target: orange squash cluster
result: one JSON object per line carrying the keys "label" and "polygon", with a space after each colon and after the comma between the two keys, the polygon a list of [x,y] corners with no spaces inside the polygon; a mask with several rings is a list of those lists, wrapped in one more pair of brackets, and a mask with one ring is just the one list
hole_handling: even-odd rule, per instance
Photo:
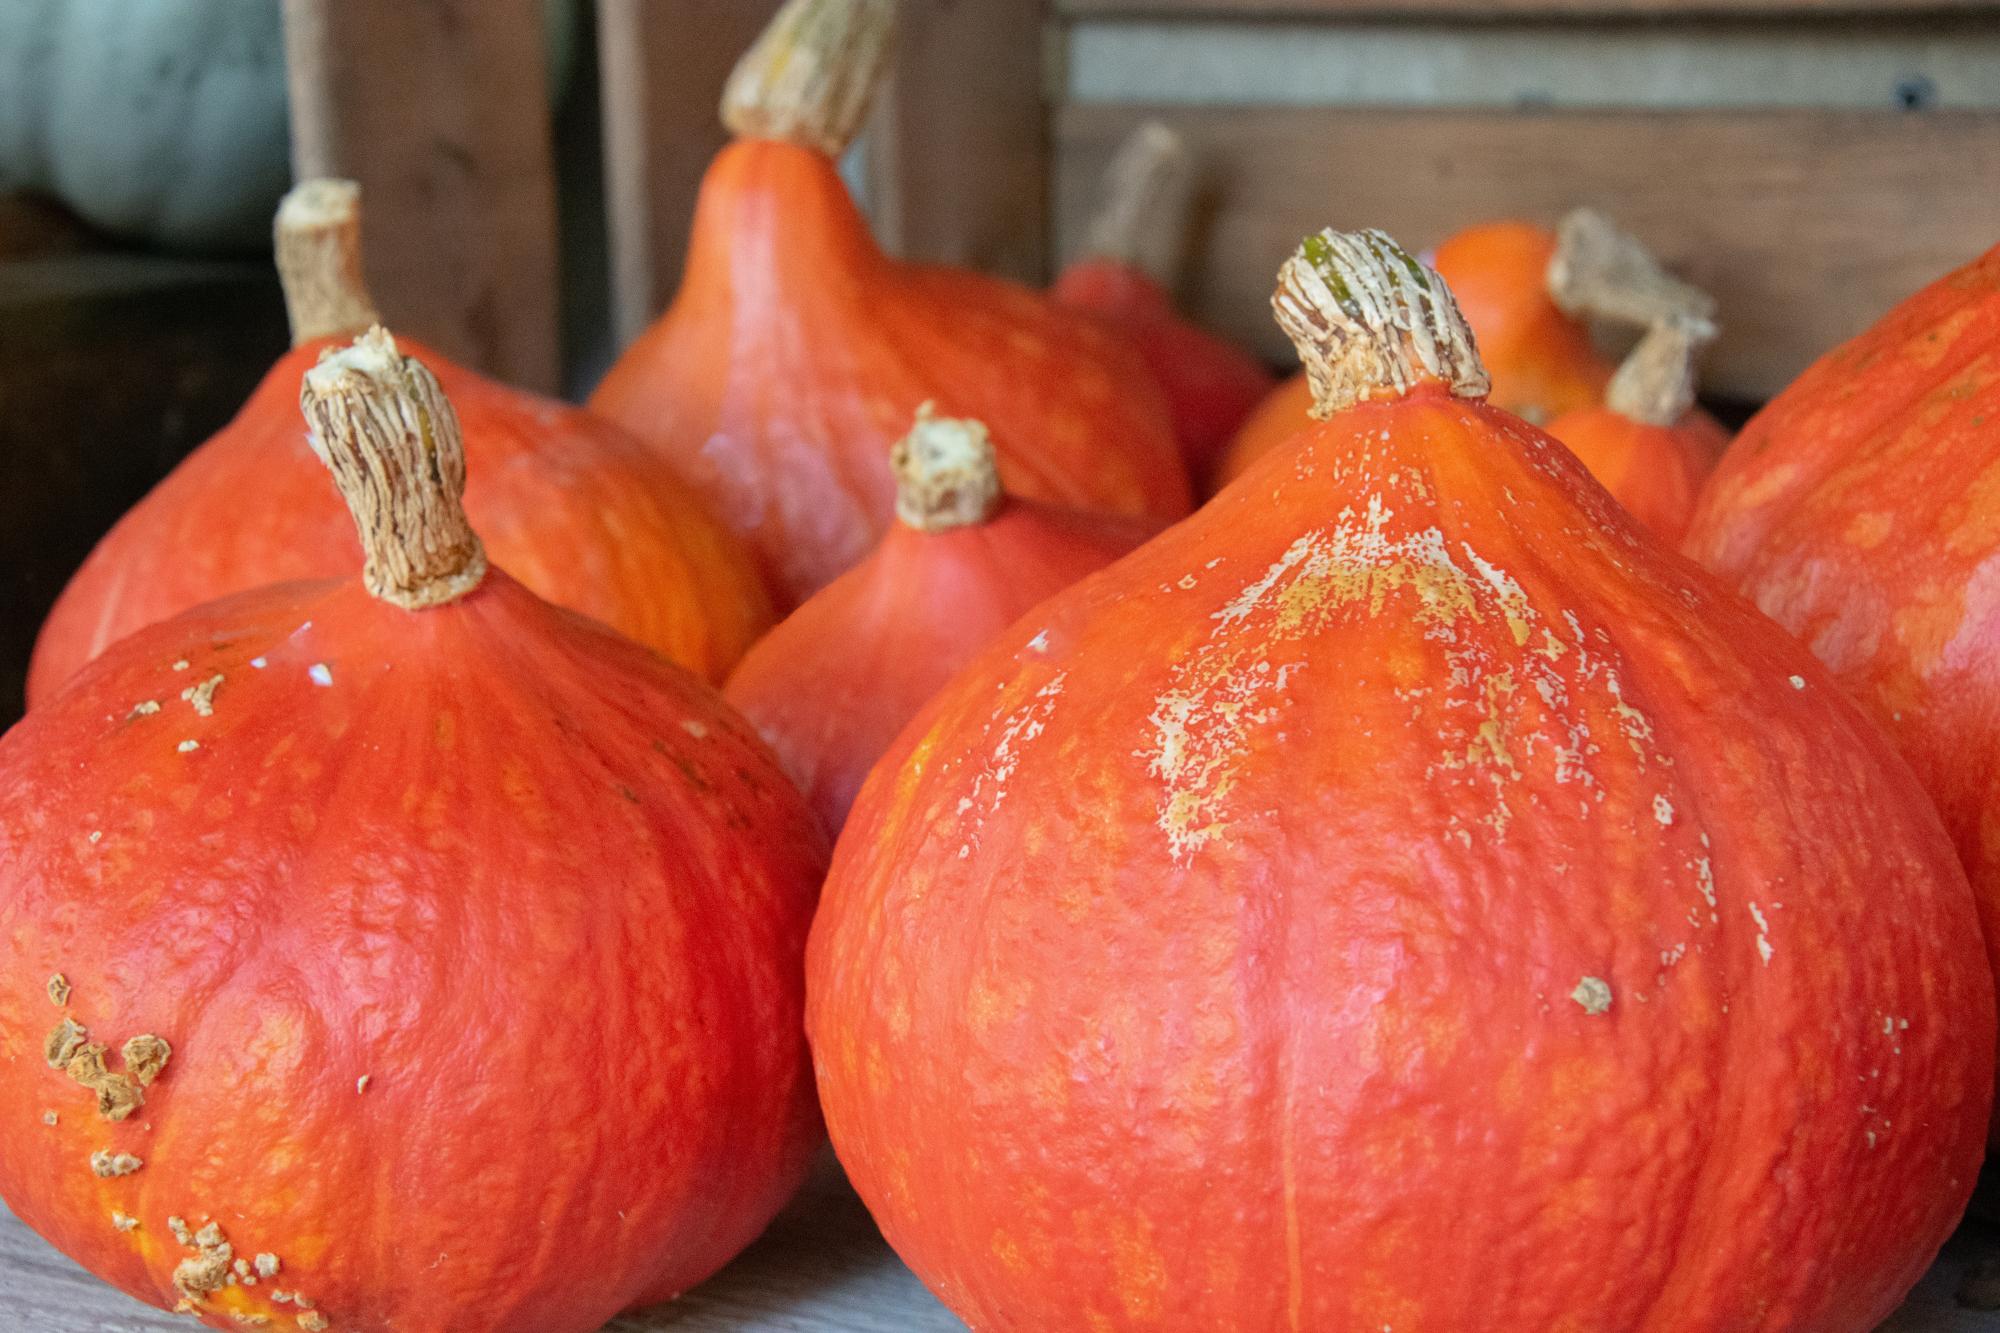
{"label": "orange squash cluster", "polygon": [[1968,1207],[1993,1120],[2000,882],[2000,249],[1941,279],[1809,369],[1733,439],[1695,400],[1718,309],[1599,212],[1470,227],[1422,261],[1381,231],[1316,231],[1278,269],[1271,307],[1303,368],[1287,380],[1174,310],[1197,153],[1166,125],[1144,125],[1113,158],[1086,249],[1047,292],[888,256],[836,172],[888,68],[896,0],[787,0],[730,79],[680,292],[580,409],[490,381],[382,328],[360,275],[358,188],[313,180],[284,200],[275,245],[296,338],[238,414],[105,535],[42,628],[25,716],[0,742],[0,1191],[14,1214],[110,1285],[211,1328],[416,1333],[582,1333],[701,1284],[764,1231],[827,1141],[890,1245],[971,1329],[1115,1332],[1867,1333],[1905,1299]]}

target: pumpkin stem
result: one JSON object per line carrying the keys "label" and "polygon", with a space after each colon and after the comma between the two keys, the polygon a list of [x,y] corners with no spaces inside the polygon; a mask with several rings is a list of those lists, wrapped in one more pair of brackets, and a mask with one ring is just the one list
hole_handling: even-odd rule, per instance
{"label": "pumpkin stem", "polygon": [[896,514],[903,523],[920,531],[935,532],[984,523],[996,513],[1003,501],[996,456],[986,425],[976,420],[936,416],[932,403],[920,405],[911,431],[891,449],[891,468],[897,483]]}
{"label": "pumpkin stem", "polygon": [[357,525],[365,555],[364,584],[375,597],[412,611],[443,605],[469,594],[483,579],[488,566],[481,542],[468,523],[461,504],[465,475],[463,444],[456,415],[431,372],[415,359],[401,355],[390,333],[376,325],[345,347],[329,348],[303,378],[301,400],[313,449],[328,467]]}
{"label": "pumpkin stem", "polygon": [[1147,121],[1132,133],[1115,154],[1103,177],[1103,198],[1088,230],[1087,253],[1139,269],[1164,285],[1170,285],[1178,268],[1194,180],[1193,159],[1180,135],[1160,121]]}
{"label": "pumpkin stem", "polygon": [[1368,399],[1402,396],[1423,381],[1441,382],[1457,397],[1483,397],[1491,387],[1467,324],[1445,281],[1378,230],[1344,233],[1328,229],[1308,237],[1281,269],[1273,302],[1277,321],[1298,348],[1314,394],[1313,416],[1323,419]]}
{"label": "pumpkin stem", "polygon": [[726,84],[721,103],[722,122],[736,137],[778,140],[839,156],[856,136],[887,68],[897,28],[897,0],[787,0],[736,66]]}
{"label": "pumpkin stem", "polygon": [[363,278],[360,238],[360,186],[353,181],[314,178],[296,185],[281,201],[274,224],[275,255],[295,347],[324,337],[352,335],[379,322]]}
{"label": "pumpkin stem", "polygon": [[1717,337],[1717,327],[1707,319],[1688,314],[1676,314],[1656,322],[1619,367],[1606,388],[1605,403],[1612,411],[1642,424],[1664,427],[1673,425],[1685,415],[1695,400],[1696,361],[1703,349]]}
{"label": "pumpkin stem", "polygon": [[1709,318],[1715,313],[1715,302],[1706,292],[1671,275],[1640,240],[1594,209],[1578,208],[1563,218],[1557,229],[1557,247],[1546,272],[1546,287],[1554,304],[1573,317],[1593,316],[1644,328],[1677,314]]}

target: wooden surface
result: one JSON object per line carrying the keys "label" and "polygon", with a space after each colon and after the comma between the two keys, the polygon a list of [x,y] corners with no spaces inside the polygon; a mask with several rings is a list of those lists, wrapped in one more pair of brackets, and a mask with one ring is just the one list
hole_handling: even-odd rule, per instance
{"label": "wooden surface", "polygon": [[1723,336],[1706,361],[1705,387],[1733,398],[1768,397],[1823,351],[1872,322],[1895,301],[1999,241],[2000,113],[1746,112],[1629,113],[1605,112],[1490,113],[1408,110],[1068,106],[1057,116],[1055,185],[1058,253],[1074,252],[1107,154],[1142,117],[1155,113],[1183,132],[1205,164],[1205,202],[1183,292],[1196,317],[1286,363],[1292,359],[1267,310],[1273,274],[1302,236],[1322,226],[1380,226],[1413,246],[1429,246],[1460,224],[1507,215],[1550,221],[1577,204],[1601,205],[1654,246],[1671,265],[1718,296]]}
{"label": "wooden surface", "polygon": [[[881,1241],[870,1221],[829,1160],[764,1237],[717,1277],[671,1304],[620,1318],[607,1327],[607,1333],[947,1333],[965,1327],[933,1299]],[[171,1333],[190,1324],[138,1303],[90,1278],[0,1208],[0,1307],[9,1317],[6,1328],[48,1333]],[[2000,1333],[2000,1314],[1979,1314],[1959,1308],[1952,1295],[1971,1256],[1992,1252],[2000,1242],[1984,1234],[1960,1236],[1881,1333]],[[340,1329],[337,1311],[329,1310],[335,1333]]]}
{"label": "wooden surface", "polygon": [[364,255],[368,281],[386,321],[467,364],[526,387],[553,391],[559,382],[556,218],[542,0],[284,0],[295,173],[300,177],[344,175],[364,186]]}
{"label": "wooden surface", "polygon": [[614,331],[618,344],[628,342],[662,311],[678,287],[698,184],[711,158],[728,138],[716,110],[728,72],[777,8],[777,0],[598,0],[598,35]]}
{"label": "wooden surface", "polygon": [[969,265],[1031,283],[1047,277],[1047,137],[1043,100],[1045,20],[1043,0],[908,0],[892,79],[867,130],[866,153],[870,203],[878,235],[888,250],[911,259]]}

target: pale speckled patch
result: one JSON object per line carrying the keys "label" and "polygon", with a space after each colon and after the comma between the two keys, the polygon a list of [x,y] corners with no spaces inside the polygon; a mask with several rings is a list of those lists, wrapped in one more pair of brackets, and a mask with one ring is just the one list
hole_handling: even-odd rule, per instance
{"label": "pale speckled patch", "polygon": [[970,857],[986,818],[999,809],[1008,794],[1008,783],[1018,767],[1023,748],[1043,734],[1061,696],[1068,673],[1059,671],[1024,704],[996,723],[1000,732],[987,761],[976,776],[968,794],[960,799],[955,811],[965,836],[956,854],[961,860]]}

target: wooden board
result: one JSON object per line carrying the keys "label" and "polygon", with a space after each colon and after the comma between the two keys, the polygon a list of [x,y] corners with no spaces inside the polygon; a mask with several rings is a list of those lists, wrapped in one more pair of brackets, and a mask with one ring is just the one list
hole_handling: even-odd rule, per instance
{"label": "wooden board", "polygon": [[283,0],[295,173],[300,177],[343,175],[364,185],[364,263],[373,294],[387,322],[466,364],[527,387],[553,392],[559,381],[556,213],[542,0]]}
{"label": "wooden board", "polygon": [[1195,238],[1184,295],[1196,317],[1288,364],[1292,356],[1268,315],[1268,296],[1277,267],[1304,234],[1323,226],[1380,226],[1413,246],[1428,246],[1465,223],[1509,215],[1549,221],[1578,203],[1604,206],[1719,300],[1723,337],[1708,358],[1705,384],[1717,393],[1744,398],[1768,397],[1823,351],[1866,326],[1899,298],[1999,241],[2000,113],[1748,112],[1629,113],[1577,111],[1502,114],[1432,110],[1069,106],[1056,121],[1055,205],[1059,254],[1075,251],[1107,155],[1138,121],[1154,113],[1183,131],[1204,162],[1206,210]]}
{"label": "wooden board", "polygon": [[[765,1236],[718,1276],[672,1304],[620,1318],[605,1333],[960,1333],[965,1327],[930,1296],[880,1239],[868,1217],[829,1160]],[[142,1305],[90,1278],[0,1208],[0,1308],[12,1318],[7,1327],[49,1333],[185,1333],[190,1323]],[[1984,1233],[1958,1237],[1898,1314],[1882,1326],[1881,1333],[2000,1333],[2000,1315],[1961,1310],[1951,1297],[1969,1260],[2000,1248],[2000,1237]]]}
{"label": "wooden board", "polygon": [[612,286],[613,332],[620,346],[635,337],[665,306],[678,286],[697,189],[711,157],[728,139],[717,112],[722,86],[737,60],[777,9],[777,0],[598,0],[598,36]]}
{"label": "wooden board", "polygon": [[1032,283],[1046,278],[1048,173],[1046,121],[1043,100],[1045,18],[1042,0],[911,0],[907,3],[893,76],[866,133],[870,205],[878,234],[887,249],[910,259],[968,265]]}

